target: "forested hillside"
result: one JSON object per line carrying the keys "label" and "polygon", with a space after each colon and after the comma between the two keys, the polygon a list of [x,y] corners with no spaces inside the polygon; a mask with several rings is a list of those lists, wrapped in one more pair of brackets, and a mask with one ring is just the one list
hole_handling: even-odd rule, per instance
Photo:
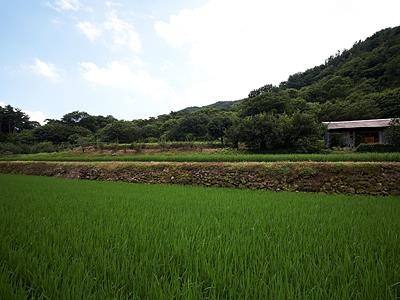
{"label": "forested hillside", "polygon": [[379,118],[400,118],[400,27],[383,29],[364,41],[356,42],[351,49],[342,51],[328,58],[324,64],[290,76],[286,81],[277,86],[269,84],[250,92],[249,98],[233,101],[222,101],[203,107],[189,107],[183,110],[144,120],[122,121],[110,116],[92,116],[85,112],[76,111],[66,114],[59,120],[48,120],[46,125],[29,122],[29,117],[11,106],[0,107],[1,143],[0,152],[34,152],[54,149],[54,145],[64,147],[80,145],[94,145],[100,142],[115,143],[182,141],[210,141],[218,140],[234,148],[243,143],[250,149],[265,150],[285,149],[298,152],[317,151],[323,147],[323,129],[321,121],[349,120]]}
{"label": "forested hillside", "polygon": [[400,116],[400,27],[381,30],[364,41],[357,42],[350,50],[340,51],[335,55],[328,58],[324,64],[290,76],[287,81],[281,83],[279,87],[268,85],[251,92],[244,105],[245,114],[252,114],[256,112],[268,112],[274,109],[279,112],[296,110],[303,108],[316,114],[320,120],[324,121],[365,119],[372,118],[388,118]]}

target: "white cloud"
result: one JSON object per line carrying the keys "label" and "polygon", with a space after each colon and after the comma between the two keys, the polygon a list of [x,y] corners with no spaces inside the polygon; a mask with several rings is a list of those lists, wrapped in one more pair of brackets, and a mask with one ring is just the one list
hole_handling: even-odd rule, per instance
{"label": "white cloud", "polygon": [[112,37],[114,45],[122,47],[128,46],[134,53],[140,53],[142,46],[139,33],[137,31],[134,25],[126,21],[119,18],[115,13],[111,13],[107,18],[104,24],[104,28],[112,33]]}
{"label": "white cloud", "polygon": [[129,22],[118,17],[116,13],[114,11],[108,15],[103,23],[99,24],[95,24],[85,21],[78,22],[76,25],[79,30],[87,36],[90,41],[94,41],[100,37],[102,34],[104,38],[110,37],[112,41],[107,43],[107,44],[111,45],[111,48],[124,48],[126,47],[136,54],[140,53],[142,49],[142,45],[140,36],[136,29],[134,25]]}
{"label": "white cloud", "polygon": [[48,63],[37,58],[36,57],[34,64],[33,64],[29,66],[30,70],[36,74],[46,78],[51,81],[56,82],[61,80],[61,76],[59,70],[54,64]]}
{"label": "white cloud", "polygon": [[184,9],[169,17],[168,21],[157,21],[154,25],[155,32],[172,47],[181,49],[188,54],[189,60],[186,65],[190,66],[191,85],[182,94],[194,104],[193,99],[198,99],[197,105],[218,100],[231,100],[245,97],[249,91],[268,83],[276,84],[287,79],[289,75],[323,63],[326,58],[333,54],[339,49],[350,48],[355,41],[365,38],[380,29],[390,26],[398,26],[398,14],[400,4],[399,0],[382,0],[378,6],[374,0],[334,0],[330,1],[310,0],[301,1],[293,0],[270,1],[260,0],[241,1],[237,0],[210,0],[200,7],[192,9]]}
{"label": "white cloud", "polygon": [[168,71],[175,68],[175,63],[173,61],[167,60],[161,65],[160,70],[163,71],[163,72]]}
{"label": "white cloud", "polygon": [[6,107],[6,103],[2,101],[0,101],[0,106],[4,107],[5,105]]}
{"label": "white cloud", "polygon": [[168,85],[168,83],[160,79],[155,78],[146,71],[142,69],[135,70],[129,65],[118,61],[114,61],[105,67],[100,67],[92,62],[86,62],[80,63],[81,73],[84,79],[93,84],[114,88],[130,90],[139,94],[152,97],[173,96],[175,91]]}
{"label": "white cloud", "polygon": [[91,41],[93,41],[100,37],[102,33],[102,30],[97,26],[89,22],[85,21],[84,22],[80,22],[76,25],[79,30],[84,34],[85,34],[87,38]]}
{"label": "white cloud", "polygon": [[30,121],[36,121],[43,125],[45,123],[45,119],[48,118],[40,111],[30,111],[24,110],[25,113],[30,117]]}
{"label": "white cloud", "polygon": [[65,24],[65,22],[57,18],[53,18],[52,20],[51,18],[51,22],[53,25],[59,27],[57,26],[61,26]]}
{"label": "white cloud", "polygon": [[124,6],[119,2],[111,1],[106,1],[105,3],[107,7],[111,8],[116,7],[120,7]]}
{"label": "white cloud", "polygon": [[59,11],[76,11],[83,7],[80,1],[78,0],[56,0],[48,4],[51,6],[51,7]]}

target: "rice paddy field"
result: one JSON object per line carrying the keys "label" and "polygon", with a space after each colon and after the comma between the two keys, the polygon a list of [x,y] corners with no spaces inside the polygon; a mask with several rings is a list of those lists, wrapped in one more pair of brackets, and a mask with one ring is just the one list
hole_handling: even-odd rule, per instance
{"label": "rice paddy field", "polygon": [[400,198],[385,197],[263,192],[259,191],[160,185],[141,185],[112,182],[84,181],[17,175],[0,175],[0,299],[245,299],[395,299],[400,297]]}
{"label": "rice paddy field", "polygon": [[351,161],[371,161],[400,162],[400,152],[384,153],[340,153],[318,154],[257,154],[249,153],[216,151],[211,153],[204,152],[167,152],[148,154],[114,154],[116,155],[94,153],[64,152],[30,154],[6,155],[0,156],[0,161],[9,161],[13,160],[24,161],[133,161],[178,162],[264,162],[287,161],[305,161],[328,162]]}

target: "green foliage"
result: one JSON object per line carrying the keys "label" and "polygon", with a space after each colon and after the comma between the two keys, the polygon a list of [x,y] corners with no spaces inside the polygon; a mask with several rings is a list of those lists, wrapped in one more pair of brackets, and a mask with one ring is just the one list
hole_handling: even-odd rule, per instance
{"label": "green foliage", "polygon": [[9,140],[13,140],[14,142],[23,144],[28,145],[34,144],[36,141],[35,135],[34,134],[34,130],[24,130],[19,133],[12,136],[9,136]]}
{"label": "green foliage", "polygon": [[390,127],[384,132],[385,136],[388,141],[388,143],[400,149],[400,119],[393,119],[390,124]]}
{"label": "green foliage", "polygon": [[142,131],[143,139],[149,142],[156,142],[160,138],[161,132],[161,131],[158,125],[156,124],[147,124],[142,127]]}
{"label": "green foliage", "polygon": [[59,151],[60,147],[57,146],[50,142],[41,142],[36,144],[35,144],[30,147],[30,152],[33,153],[40,153],[49,152],[47,153],[55,152]]}
{"label": "green foliage", "polygon": [[392,118],[400,115],[400,94],[399,90],[400,82],[399,72],[400,68],[400,27],[384,29],[362,42],[357,42],[350,50],[346,50],[330,57],[323,65],[315,67],[304,72],[295,74],[289,77],[288,81],[281,83],[280,90],[270,94],[270,97],[279,97],[281,90],[294,89],[299,91],[298,96],[308,102],[319,102],[322,108],[318,114],[320,121],[350,120],[376,118]]}
{"label": "green foliage", "polygon": [[269,93],[271,93],[278,90],[278,87],[272,85],[272,84],[268,84],[260,88],[253,90],[249,93],[248,98],[252,98],[258,96]]}
{"label": "green foliage", "polygon": [[81,122],[89,117],[89,114],[85,112],[75,111],[64,115],[61,120],[63,122],[67,124],[73,125],[77,125],[81,123]]}
{"label": "green foliage", "polygon": [[317,84],[330,76],[340,76],[352,80],[356,89],[359,84],[369,79],[373,79],[368,82],[381,87],[397,87],[400,79],[397,75],[399,71],[400,39],[400,27],[395,27],[382,30],[376,33],[362,42],[358,42],[349,50],[340,51],[326,60],[325,64],[318,66],[301,73],[294,74],[285,82],[281,83],[280,88],[293,88],[300,89]]}
{"label": "green foliage", "polygon": [[112,123],[105,126],[100,132],[100,136],[101,140],[105,142],[126,143],[130,143],[138,141],[141,137],[141,133],[140,129],[131,122],[127,121],[116,121]]}
{"label": "green foliage", "polygon": [[240,123],[241,122],[238,121],[234,122],[232,126],[231,126],[225,130],[225,144],[232,148],[237,149],[239,148],[240,132]]}
{"label": "green foliage", "polygon": [[166,126],[167,130],[165,135],[168,140],[181,141],[206,140],[207,130],[207,125],[210,118],[204,113],[200,112],[196,112],[191,114],[185,115],[176,119],[173,119],[168,122]]}
{"label": "green foliage", "polygon": [[226,113],[224,114],[219,114],[213,117],[211,117],[207,125],[207,127],[208,135],[213,139],[217,139],[221,140],[221,143],[224,144],[224,136],[227,129],[233,125],[234,120],[234,116]]}
{"label": "green foliage", "polygon": [[73,126],[79,126],[87,129],[93,132],[96,132],[107,125],[117,120],[110,115],[106,116],[107,117],[101,116],[92,116],[85,112],[75,111],[64,115],[61,120],[65,124]]}
{"label": "green foliage", "polygon": [[2,134],[12,134],[20,132],[24,129],[32,129],[39,124],[36,122],[31,122],[28,115],[20,110],[9,105],[7,105],[4,107],[0,106],[0,130]]}
{"label": "green foliage", "polygon": [[35,143],[31,145],[18,142],[3,142],[5,143],[0,143],[0,154],[6,155],[17,154],[43,153],[44,152],[54,152],[58,151],[63,148],[54,144],[50,142],[45,142]]}
{"label": "green foliage", "polygon": [[83,127],[75,125],[69,125],[60,121],[51,121],[41,127],[35,128],[34,133],[35,138],[40,142],[48,141],[56,144],[60,144],[64,142],[70,142],[70,136],[76,135],[81,136],[88,136],[92,134],[91,131]]}
{"label": "green foliage", "polygon": [[245,143],[248,148],[256,150],[264,150],[268,148],[273,148],[281,144],[285,144],[285,138],[280,136],[280,132],[281,126],[283,122],[279,122],[280,118],[273,116],[275,115],[262,113],[250,117],[246,117],[240,125],[239,130],[239,142]]}
{"label": "green foliage", "polygon": [[398,152],[400,151],[400,147],[398,146],[391,145],[385,144],[366,144],[360,143],[355,150],[355,152],[373,152],[378,153],[387,152],[385,153],[392,152]]}
{"label": "green foliage", "polygon": [[[299,152],[320,151],[320,141],[322,134],[322,126],[317,120],[314,115],[299,112],[292,115],[282,114],[277,115],[262,113],[246,117],[236,125],[236,129],[229,132],[229,139],[244,143],[249,149],[256,150],[291,149]],[[236,138],[232,135],[236,133]]]}
{"label": "green foliage", "polygon": [[3,142],[1,143],[0,144],[0,154],[4,154],[8,155],[11,154],[15,154],[26,153],[20,144],[13,143],[7,142]]}
{"label": "green foliage", "polygon": [[280,114],[286,112],[288,104],[289,98],[285,94],[281,92],[275,93],[269,93],[258,96],[244,100],[240,107],[240,115],[244,117],[245,116],[251,116],[263,113],[271,113]]}
{"label": "green foliage", "polygon": [[0,175],[0,186],[5,187],[0,195],[0,293],[3,299],[232,299],[394,299],[398,296],[400,236],[400,203],[396,197],[377,197],[299,193],[282,193],[180,186],[128,184],[111,182],[82,181],[30,176]]}

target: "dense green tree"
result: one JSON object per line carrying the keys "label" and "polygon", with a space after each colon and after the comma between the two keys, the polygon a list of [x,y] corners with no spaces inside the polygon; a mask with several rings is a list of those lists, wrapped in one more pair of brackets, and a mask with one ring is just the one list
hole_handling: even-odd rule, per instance
{"label": "dense green tree", "polygon": [[194,137],[192,138],[199,139],[204,139],[206,136],[207,132],[208,116],[205,114],[200,113],[202,114],[191,114],[184,117],[179,120],[178,125],[178,130],[184,134],[186,139],[188,135],[190,135]]}
{"label": "dense green tree", "polygon": [[111,123],[117,121],[113,116],[109,115],[105,117],[103,116],[93,116],[85,112],[77,111],[73,111],[73,112],[66,114],[62,117],[61,121],[69,125],[83,127],[93,132],[97,132],[100,129]]}
{"label": "dense green tree", "polygon": [[78,146],[80,147],[82,152],[85,152],[85,148],[91,146],[92,146],[95,144],[95,140],[94,136],[90,134],[88,135],[81,135],[76,133],[71,135],[70,135],[68,139],[70,144],[75,147]]}
{"label": "dense green tree", "polygon": [[240,130],[241,130],[240,126],[240,122],[237,121],[232,124],[232,126],[228,127],[225,131],[225,144],[232,148],[237,149],[239,148],[240,136]]}
{"label": "dense green tree", "polygon": [[75,134],[79,136],[90,136],[92,132],[83,127],[74,125],[69,125],[60,121],[50,121],[41,127],[35,128],[34,133],[35,138],[40,142],[49,141],[55,144],[59,144],[70,141],[69,138],[70,136]]}
{"label": "dense green tree", "polygon": [[292,117],[290,121],[290,129],[284,129],[283,132],[288,132],[288,143],[291,148],[296,149],[302,152],[315,151],[319,150],[320,146],[321,146],[319,142],[323,136],[324,129],[322,125],[317,119],[314,115],[305,113],[295,113]]}
{"label": "dense green tree", "polygon": [[222,113],[224,114],[219,114],[212,117],[210,119],[207,125],[207,129],[209,136],[213,139],[219,139],[223,145],[224,143],[224,138],[225,132],[233,123],[233,116],[226,113]]}
{"label": "dense green tree", "polygon": [[288,104],[288,99],[286,94],[282,93],[274,92],[276,93],[269,93],[258,96],[244,100],[240,107],[240,112],[241,116],[251,116],[256,115],[262,113],[275,113],[279,114],[285,112]]}
{"label": "dense green tree", "polygon": [[87,119],[90,115],[86,112],[77,111],[73,111],[73,112],[65,114],[62,118],[61,121],[67,124],[72,125],[79,125],[82,120]]}
{"label": "dense green tree", "polygon": [[245,144],[249,150],[288,150],[305,152],[312,151],[317,151],[321,146],[320,141],[323,137],[323,131],[322,124],[318,121],[314,115],[299,112],[292,115],[282,114],[276,115],[263,113],[252,116],[248,116],[234,126],[227,132],[228,140]]}
{"label": "dense green tree", "polygon": [[172,119],[166,122],[165,126],[162,128],[166,129],[165,136],[168,140],[184,141],[187,140],[189,141],[194,140],[205,140],[207,133],[207,125],[209,121],[207,114],[201,112],[197,113],[190,113],[176,119]]}
{"label": "dense green tree", "polygon": [[35,135],[34,134],[34,130],[33,130],[26,129],[22,131],[14,136],[14,141],[17,143],[28,145],[34,144],[36,141]]}
{"label": "dense green tree", "polygon": [[251,98],[265,94],[274,92],[279,90],[278,87],[275,86],[271,84],[267,84],[260,88],[253,90],[249,93],[248,98]]}
{"label": "dense green tree", "polygon": [[105,126],[100,132],[100,136],[101,140],[105,142],[122,143],[130,143],[139,141],[142,137],[140,128],[139,128],[129,121],[116,121],[112,123]]}
{"label": "dense green tree", "polygon": [[6,134],[12,134],[20,132],[24,129],[32,129],[39,124],[36,122],[31,122],[28,115],[17,108],[15,108],[10,105],[6,105],[5,107],[0,106],[0,125],[1,133]]}
{"label": "dense green tree", "polygon": [[151,123],[143,126],[142,129],[143,138],[148,140],[151,139],[159,139],[161,135],[161,132],[159,124],[158,125],[155,121],[152,125]]}
{"label": "dense green tree", "polygon": [[385,131],[385,135],[388,141],[388,143],[400,148],[400,119],[398,118],[394,119],[393,118],[390,124],[390,127]]}

